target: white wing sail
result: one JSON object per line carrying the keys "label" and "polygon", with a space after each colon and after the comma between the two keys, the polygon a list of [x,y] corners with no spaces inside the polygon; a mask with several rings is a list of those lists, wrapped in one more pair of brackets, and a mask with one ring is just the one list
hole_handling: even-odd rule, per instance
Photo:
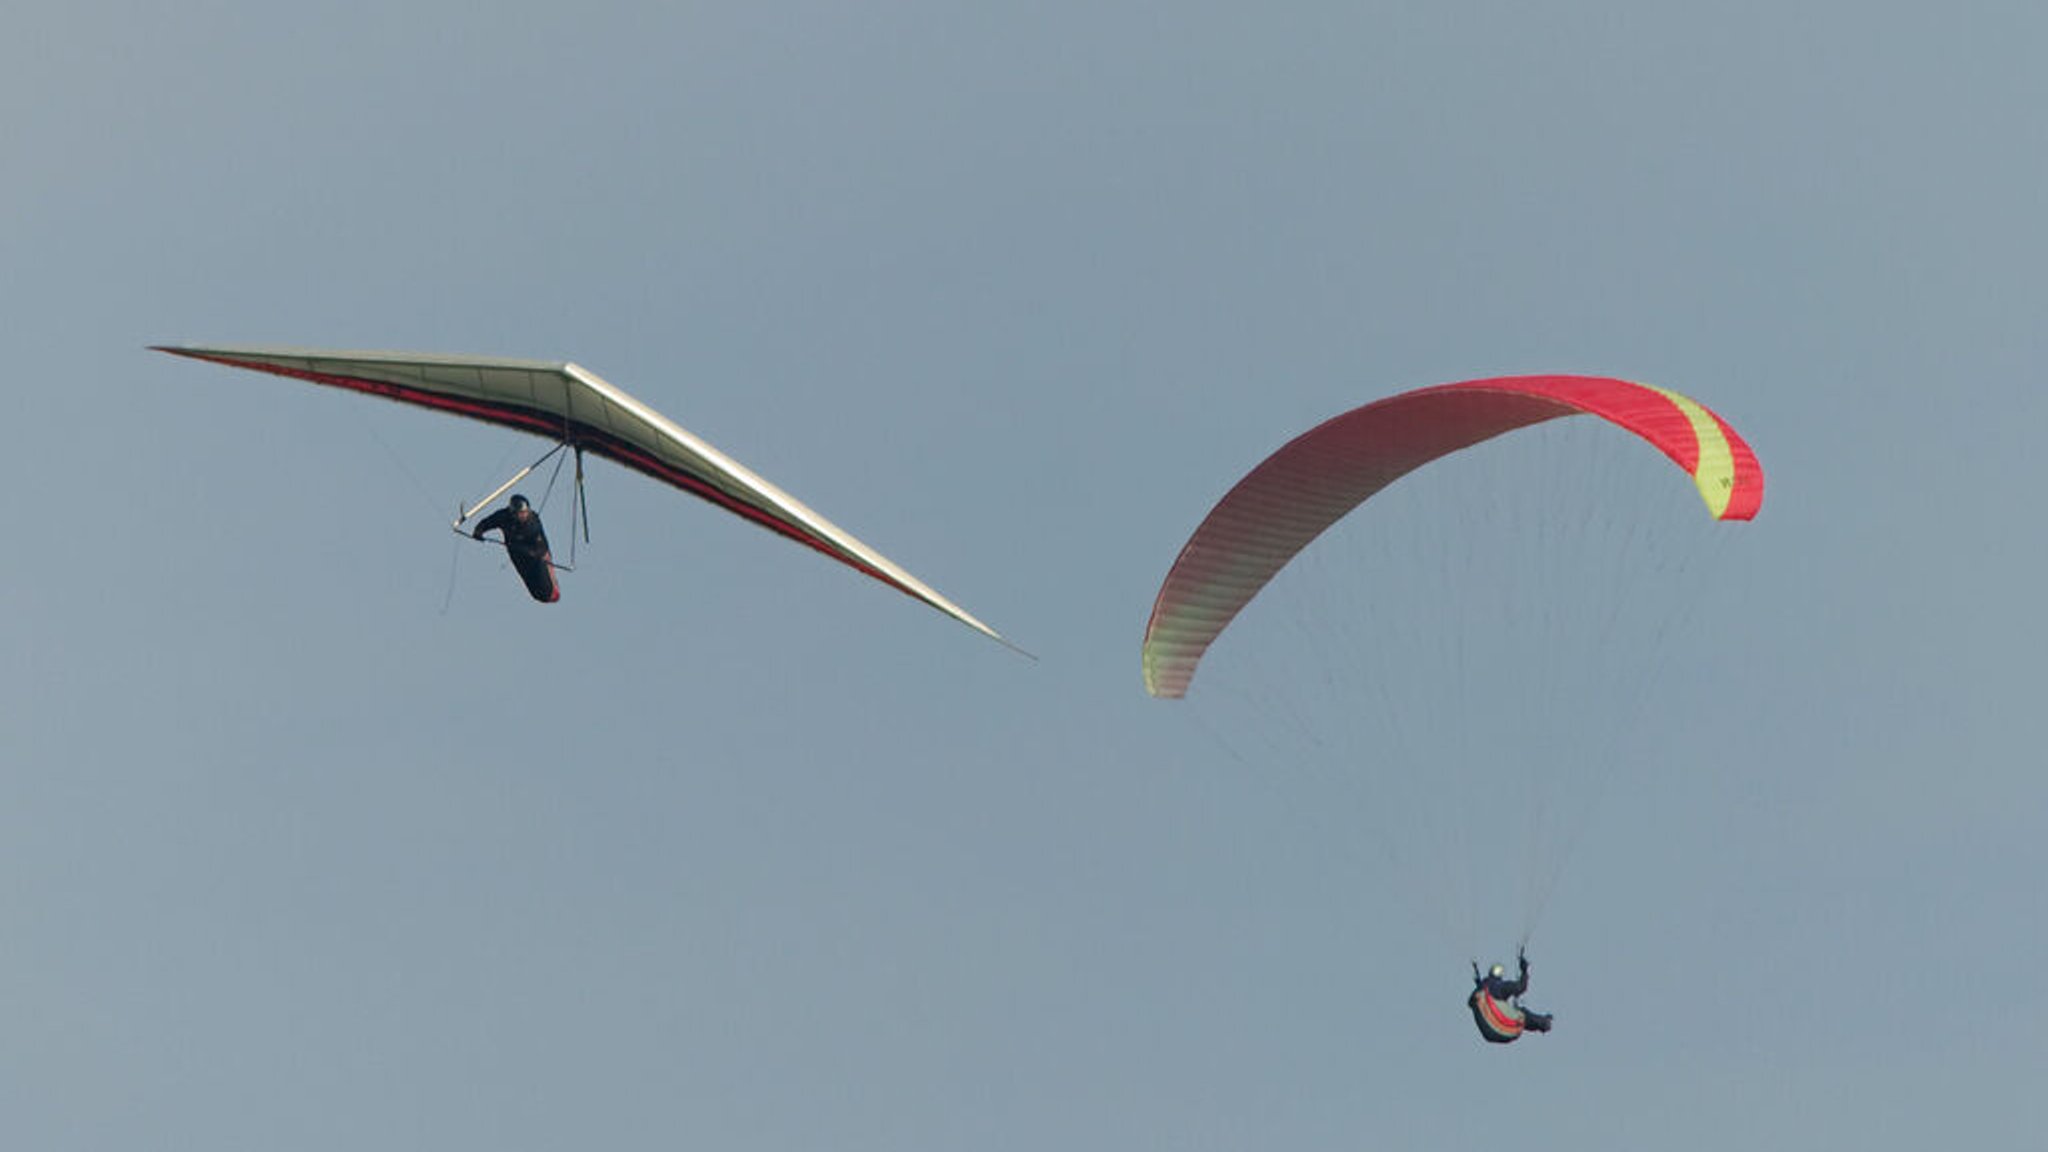
{"label": "white wing sail", "polygon": [[996,631],[807,506],[634,397],[574,363],[503,358],[249,346],[157,346],[158,351],[342,388],[452,413],[573,444],[697,496],[809,546],[919,600],[987,636],[1008,644]]}

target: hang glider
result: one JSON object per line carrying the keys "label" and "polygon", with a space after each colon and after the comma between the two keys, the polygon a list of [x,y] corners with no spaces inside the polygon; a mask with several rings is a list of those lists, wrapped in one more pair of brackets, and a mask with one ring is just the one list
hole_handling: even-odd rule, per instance
{"label": "hang glider", "polygon": [[627,393],[574,363],[504,358],[381,352],[339,351],[260,346],[163,346],[153,350],[396,400],[530,433],[613,461],[703,499],[812,548],[922,602],[1006,646],[1010,643],[993,629],[799,501]]}

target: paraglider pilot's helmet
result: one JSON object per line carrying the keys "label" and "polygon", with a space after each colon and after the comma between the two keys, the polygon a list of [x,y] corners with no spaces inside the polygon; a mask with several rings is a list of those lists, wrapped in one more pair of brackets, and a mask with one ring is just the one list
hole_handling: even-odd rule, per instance
{"label": "paraglider pilot's helmet", "polygon": [[1491,967],[1490,974],[1493,978],[1498,979],[1504,977],[1504,967],[1499,964],[1495,964]]}
{"label": "paraglider pilot's helmet", "polygon": [[514,494],[509,501],[509,508],[516,513],[529,507],[529,502],[526,497],[520,494]]}

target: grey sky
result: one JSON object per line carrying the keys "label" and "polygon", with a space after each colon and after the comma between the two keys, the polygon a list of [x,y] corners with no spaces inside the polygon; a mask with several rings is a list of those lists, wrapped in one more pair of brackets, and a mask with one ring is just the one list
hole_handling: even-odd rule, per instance
{"label": "grey sky", "polygon": [[[28,4],[0,20],[0,305],[13,355],[6,477],[15,555],[0,584],[0,1144],[26,1148],[1479,1148],[1628,1148],[2030,1146],[2046,927],[2038,466],[2046,14],[2026,4],[1006,4],[460,5]],[[1746,431],[1769,469],[1771,496],[1739,546],[1737,604],[1673,686],[1714,702],[1673,762],[1623,789],[1565,881],[1536,960],[1555,1036],[1493,1051],[1462,1020],[1463,975],[1399,917],[1356,836],[1139,689],[1137,646],[1155,584],[1203,510],[1243,468],[1313,421],[1401,388],[1505,371],[1609,372],[1696,393]],[[150,342],[289,342],[576,359],[704,435],[1042,656],[1034,665],[806,551],[613,467],[593,472],[594,541],[558,608],[535,609],[489,552],[455,548],[442,518],[534,453],[534,443],[432,415],[145,353]]]}

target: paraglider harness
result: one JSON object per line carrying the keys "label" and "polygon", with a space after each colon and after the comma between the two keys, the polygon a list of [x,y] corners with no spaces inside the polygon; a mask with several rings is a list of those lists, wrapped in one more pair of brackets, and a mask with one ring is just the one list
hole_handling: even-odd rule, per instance
{"label": "paraglider harness", "polygon": [[1467,1003],[1483,1038],[1489,1043],[1506,1044],[1518,1039],[1526,1031],[1549,1032],[1552,1024],[1552,1016],[1525,1010],[1516,999],[1527,990],[1529,966],[1525,956],[1518,950],[1519,976],[1513,980],[1493,974],[1482,974],[1476,962],[1472,962],[1474,986]]}

